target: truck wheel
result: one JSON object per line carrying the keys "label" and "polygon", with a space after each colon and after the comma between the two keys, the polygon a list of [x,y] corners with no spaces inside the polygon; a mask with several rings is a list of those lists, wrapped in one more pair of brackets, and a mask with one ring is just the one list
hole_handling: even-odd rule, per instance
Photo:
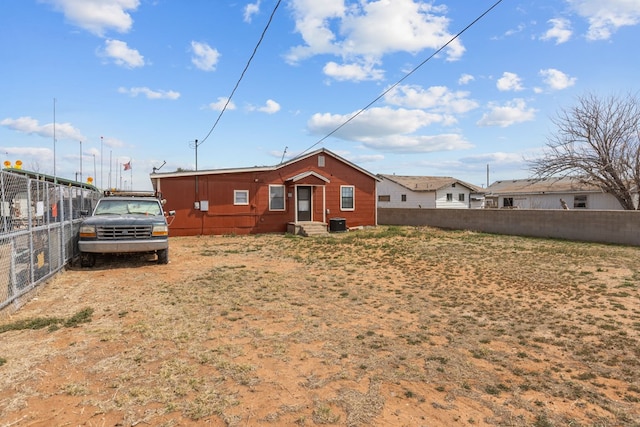
{"label": "truck wheel", "polygon": [[168,248],[166,249],[158,250],[157,253],[157,260],[158,264],[168,264]]}
{"label": "truck wheel", "polygon": [[93,267],[95,264],[96,260],[96,256],[94,253],[90,253],[82,252],[80,255],[80,261],[81,267]]}

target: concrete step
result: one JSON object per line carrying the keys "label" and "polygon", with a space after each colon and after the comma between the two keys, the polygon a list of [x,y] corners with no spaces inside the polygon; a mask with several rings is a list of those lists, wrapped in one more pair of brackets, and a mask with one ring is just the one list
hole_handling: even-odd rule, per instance
{"label": "concrete step", "polygon": [[301,225],[302,227],[302,234],[306,236],[313,236],[324,235],[328,234],[327,225],[323,223],[306,223]]}
{"label": "concrete step", "polygon": [[306,236],[320,236],[328,234],[327,225],[326,223],[316,222],[300,222],[296,224],[290,224],[288,228],[289,232],[299,235]]}

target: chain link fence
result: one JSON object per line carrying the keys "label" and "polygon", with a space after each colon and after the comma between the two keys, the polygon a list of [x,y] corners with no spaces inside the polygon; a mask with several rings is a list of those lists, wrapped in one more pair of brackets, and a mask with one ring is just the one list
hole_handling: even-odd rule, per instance
{"label": "chain link fence", "polygon": [[77,233],[82,217],[92,211],[100,195],[95,187],[83,184],[28,172],[21,172],[0,171],[0,312],[12,304],[20,306],[20,298],[37,287],[65,266],[77,253]]}

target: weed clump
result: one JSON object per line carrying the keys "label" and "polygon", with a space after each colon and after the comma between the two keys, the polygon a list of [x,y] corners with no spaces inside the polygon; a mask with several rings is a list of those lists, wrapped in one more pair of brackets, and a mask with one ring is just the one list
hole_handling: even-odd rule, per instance
{"label": "weed clump", "polygon": [[36,330],[46,328],[48,327],[51,331],[58,329],[61,325],[64,327],[77,327],[79,324],[91,322],[92,315],[94,311],[92,308],[85,308],[67,319],[55,317],[39,317],[28,319],[24,319],[11,323],[0,325],[0,333],[11,331],[26,330]]}

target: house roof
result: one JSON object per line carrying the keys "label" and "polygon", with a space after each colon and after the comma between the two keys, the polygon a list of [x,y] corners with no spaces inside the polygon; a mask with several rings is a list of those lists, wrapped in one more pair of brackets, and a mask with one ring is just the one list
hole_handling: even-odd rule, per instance
{"label": "house roof", "polygon": [[393,182],[414,192],[424,192],[435,191],[445,187],[449,187],[453,184],[459,184],[464,186],[475,192],[482,192],[482,189],[472,184],[470,184],[452,177],[422,176],[407,176],[395,175],[379,174],[378,176]]}
{"label": "house roof", "polygon": [[512,180],[497,181],[489,186],[486,190],[486,196],[506,194],[534,194],[557,193],[594,192],[602,192],[601,188],[596,185],[583,183],[578,178],[568,177],[551,177],[549,178],[535,178]]}
{"label": "house roof", "polygon": [[378,181],[381,181],[377,176],[330,151],[324,148],[319,149],[291,159],[278,165],[270,166],[259,166],[240,168],[215,169],[192,171],[158,172],[154,172],[150,174],[150,178],[182,177],[187,176],[194,176],[220,174],[274,171],[312,156],[322,153],[333,157],[372,178]]}

